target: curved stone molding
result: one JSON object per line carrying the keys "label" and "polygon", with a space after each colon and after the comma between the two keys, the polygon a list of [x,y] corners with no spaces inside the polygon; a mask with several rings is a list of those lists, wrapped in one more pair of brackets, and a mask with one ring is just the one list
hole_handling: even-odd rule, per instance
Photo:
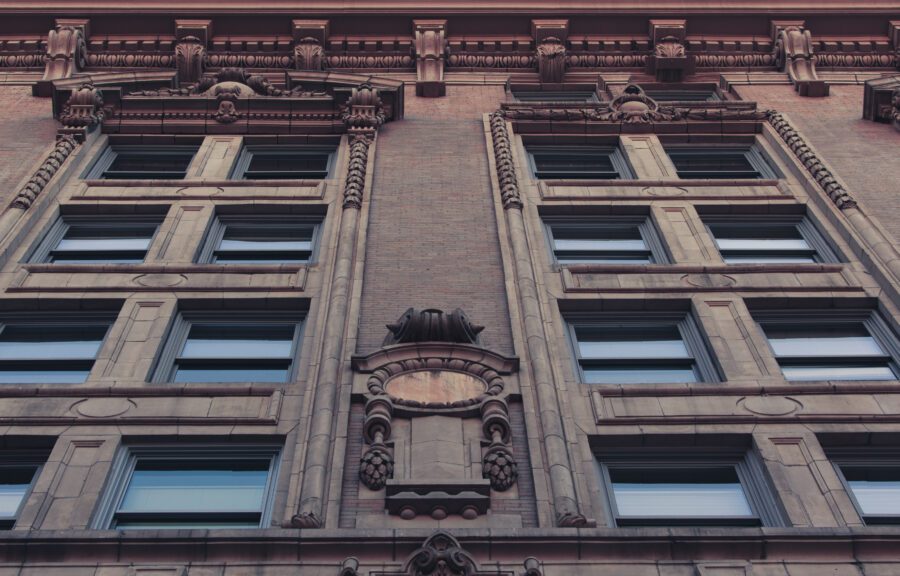
{"label": "curved stone molding", "polygon": [[770,112],[767,120],[831,200],[839,209],[844,210],[856,207],[857,203],[847,190],[837,181],[832,173],[822,162],[814,151],[808,146],[803,138],[781,113]]}
{"label": "curved stone molding", "polygon": [[521,200],[511,146],[510,138],[506,124],[506,118],[503,111],[498,111],[490,114],[490,124],[496,164],[497,175],[500,186],[501,200],[505,209],[516,208],[521,209],[523,205]]}
{"label": "curved stone molding", "polygon": [[19,191],[10,206],[21,209],[28,209],[63,165],[66,160],[79,145],[76,139],[72,136],[63,136],[58,140],[54,149],[43,162],[40,167],[23,187]]}

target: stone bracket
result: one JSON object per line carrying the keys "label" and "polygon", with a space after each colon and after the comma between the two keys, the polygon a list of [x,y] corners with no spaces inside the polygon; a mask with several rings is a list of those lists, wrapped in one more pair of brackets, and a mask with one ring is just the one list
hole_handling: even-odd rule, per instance
{"label": "stone bracket", "polygon": [[532,20],[532,34],[534,41],[539,75],[542,83],[562,83],[566,68],[566,44],[568,37],[568,30],[569,24],[568,20]]}
{"label": "stone bracket", "polygon": [[90,31],[90,21],[86,19],[58,19],[54,29],[50,30],[48,35],[45,67],[43,77],[34,86],[32,92],[34,96],[48,97],[53,94],[52,84],[54,80],[69,78],[83,71],[87,63],[87,43]]}
{"label": "stone bracket", "polygon": [[326,61],[325,48],[329,35],[329,20],[293,20],[292,26],[294,65],[296,70],[318,71],[325,69]]}
{"label": "stone bracket", "polygon": [[686,20],[651,20],[649,34],[651,45],[653,49],[652,54],[648,57],[646,70],[648,74],[654,75],[659,82],[678,82],[683,80],[684,76],[694,73],[695,57],[687,54],[685,49],[686,29]]}
{"label": "stone bracket", "polygon": [[813,97],[823,97],[829,95],[829,88],[825,81],[819,78],[816,71],[816,58],[813,52],[813,44],[810,31],[806,29],[804,21],[771,21],[771,28],[775,49],[775,62],[779,70],[786,71],[797,92],[802,96]]}
{"label": "stone bracket", "polygon": [[175,55],[178,82],[180,86],[198,83],[203,75],[208,46],[212,36],[212,20],[175,20],[176,27],[175,34],[176,38]]}
{"label": "stone bracket", "polygon": [[440,97],[446,94],[446,86],[444,80],[444,69],[446,60],[447,48],[446,34],[447,30],[447,20],[414,20],[414,44],[416,63],[416,95],[424,97]]}

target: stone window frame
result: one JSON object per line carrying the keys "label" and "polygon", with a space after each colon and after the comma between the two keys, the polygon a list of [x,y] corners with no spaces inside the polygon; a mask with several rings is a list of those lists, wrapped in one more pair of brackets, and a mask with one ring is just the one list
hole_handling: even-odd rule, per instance
{"label": "stone window frame", "polygon": [[[218,443],[192,443],[124,444],[119,447],[107,476],[107,482],[96,509],[91,525],[95,529],[117,529],[114,525],[118,509],[125,495],[133,472],[140,457],[153,458],[164,461],[184,461],[188,463],[200,460],[214,460],[269,457],[270,463],[264,497],[262,502],[258,529],[266,528],[271,524],[278,477],[283,453],[283,442],[271,442],[222,444]],[[216,513],[207,513],[200,515],[211,520]],[[186,527],[171,530],[191,530]],[[186,517],[188,513],[181,513],[180,518]]]}
{"label": "stone window frame", "polygon": [[[169,206],[161,206],[159,212],[143,214],[130,213],[126,214],[111,213],[97,214],[84,213],[74,214],[60,214],[21,262],[53,264],[61,266],[70,265],[76,265],[80,263],[58,262],[49,262],[50,255],[64,238],[72,224],[105,226],[123,228],[127,228],[131,224],[156,224],[156,229],[150,237],[150,241],[142,259],[143,264],[150,251],[168,212]],[[98,250],[98,254],[105,253]]]}
{"label": "stone window frame", "polygon": [[900,515],[879,515],[865,514],[844,474],[843,467],[870,468],[900,468],[900,449],[892,447],[853,446],[855,447],[826,448],[826,455],[843,487],[863,523],[867,525],[900,525]]}
{"label": "stone window frame", "polygon": [[[826,326],[833,326],[838,322],[864,326],[871,336],[882,348],[888,358],[887,363],[896,376],[895,380],[900,380],[900,340],[883,317],[875,309],[856,309],[842,310],[814,308],[770,309],[756,309],[750,304],[749,309],[765,340],[770,352],[777,362],[778,358],[771,346],[763,326],[765,324],[778,324],[791,326],[802,325],[812,326],[818,324]],[[861,357],[847,356],[841,358],[840,362],[850,363]],[[834,363],[834,357],[820,359],[825,363]],[[849,382],[859,381],[864,382],[868,380],[844,380],[836,379],[832,381]],[[784,379],[789,382],[809,383],[814,381],[796,380],[792,381]]]}
{"label": "stone window frame", "polygon": [[[288,155],[300,152],[319,153],[325,152],[329,155],[324,176],[306,176],[300,175],[289,177],[284,180],[326,180],[333,177],[338,154],[338,146],[304,145],[282,144],[278,145],[264,144],[244,144],[237,155],[229,175],[229,180],[247,180],[245,175],[255,154]],[[273,178],[260,178],[264,180]]]}
{"label": "stone window frame", "polygon": [[[190,166],[196,158],[201,146],[197,144],[120,144],[109,142],[82,175],[83,180],[185,180],[190,170]],[[133,175],[126,178],[107,178],[106,173],[117,157],[121,152],[138,153],[149,156],[166,156],[185,155],[191,151],[191,161],[180,176],[167,175],[155,177],[137,172]],[[172,170],[167,172],[175,173],[180,171]]]}
{"label": "stone window frame", "polygon": [[[662,235],[653,222],[651,216],[648,212],[646,215],[628,215],[604,214],[577,216],[570,216],[541,214],[541,220],[550,256],[554,265],[561,267],[571,265],[559,262],[554,243],[553,226],[596,226],[598,230],[631,225],[637,228],[650,254],[651,260],[650,264],[672,264],[673,260],[662,239]],[[619,265],[603,263],[599,265]],[[639,264],[626,264],[630,265],[641,265]]]}
{"label": "stone window frame", "polygon": [[631,328],[645,328],[673,327],[677,328],[695,366],[695,372],[699,377],[695,384],[723,383],[725,379],[716,364],[713,350],[702,330],[700,324],[691,310],[667,312],[565,312],[564,317],[566,324],[566,333],[575,366],[575,373],[582,384],[593,387],[600,386],[652,386],[659,383],[590,383],[586,381],[575,331],[576,327],[590,327],[621,326]]}
{"label": "stone window frame", "polygon": [[24,494],[14,515],[7,517],[0,517],[0,531],[13,529],[30,497],[50,454],[51,446],[44,449],[0,449],[0,456],[2,456],[2,463],[0,463],[0,479],[2,479],[4,470],[8,469],[33,467],[34,471],[28,487]]}
{"label": "stone window frame", "polygon": [[[704,225],[705,230],[724,262],[725,258],[718,246],[716,237],[709,225],[741,225],[750,223],[762,226],[785,226],[794,225],[815,253],[814,258],[818,258],[814,264],[843,262],[836,251],[826,239],[826,235],[821,232],[806,213],[784,214],[762,214],[755,212],[740,213],[739,207],[727,214],[718,214],[705,211],[703,206],[696,206],[697,211]],[[791,265],[805,265],[799,263]]]}
{"label": "stone window frame", "polygon": [[[193,323],[218,323],[230,325],[243,324],[250,326],[262,324],[273,324],[294,325],[294,330],[290,354],[291,364],[284,382],[264,382],[268,385],[286,385],[292,382],[297,374],[301,346],[302,346],[307,314],[307,310],[240,310],[237,306],[235,310],[210,312],[187,310],[179,310],[174,316],[161,348],[151,370],[149,381],[153,383],[175,385],[173,378],[177,366],[176,362],[177,356],[186,341]],[[254,381],[244,382],[191,382],[183,384],[191,386],[215,384],[227,386],[239,386],[243,384],[253,384]]]}
{"label": "stone window frame", "polygon": [[[569,180],[573,181],[594,180],[603,180],[613,182],[621,180],[636,180],[636,173],[630,165],[626,154],[622,149],[619,142],[609,145],[583,144],[568,144],[564,145],[556,144],[531,144],[527,142],[522,142],[527,160],[529,172],[532,179],[537,181],[556,180]],[[590,177],[580,178],[573,178],[562,176],[541,177],[534,161],[534,152],[547,153],[556,156],[562,156],[575,151],[594,151],[608,154],[613,167],[618,176],[617,178]]]}
{"label": "stone window frame", "polygon": [[[245,214],[227,212],[217,209],[213,215],[205,232],[194,260],[195,263],[206,264],[214,264],[213,260],[214,254],[223,238],[229,223],[294,223],[306,225],[313,225],[312,243],[309,259],[296,265],[312,265],[317,262],[324,226],[324,214],[277,214],[273,212],[255,210]],[[267,265],[249,260],[239,265]],[[283,208],[279,206],[272,206],[272,210]]]}
{"label": "stone window frame", "polygon": [[[663,148],[673,166],[675,166],[677,176],[679,180],[773,180],[783,178],[775,164],[765,153],[757,142],[739,143],[727,141],[716,144],[688,143],[669,143],[663,142]],[[672,151],[689,156],[714,155],[723,155],[728,153],[743,152],[745,158],[756,172],[758,176],[727,176],[723,177],[695,176],[683,177],[671,155]]]}
{"label": "stone window frame", "polygon": [[[72,326],[76,327],[91,324],[99,326],[106,325],[106,331],[100,341],[100,345],[87,370],[88,374],[83,382],[74,383],[46,382],[47,386],[57,387],[76,386],[86,385],[90,379],[90,373],[93,369],[117,319],[120,309],[113,310],[84,312],[74,311],[37,312],[9,312],[0,314],[0,337],[8,325],[26,325],[50,329],[62,326]],[[22,369],[27,369],[31,367],[45,367],[49,364],[63,365],[68,364],[86,363],[86,360],[58,359],[51,360],[47,359],[33,360],[22,361]],[[16,386],[14,382],[0,386]]]}
{"label": "stone window frame", "polygon": [[[740,527],[777,527],[785,525],[784,516],[780,510],[777,494],[768,480],[764,464],[756,452],[749,448],[679,446],[675,444],[664,448],[637,448],[605,450],[595,448],[594,453],[596,466],[609,525],[615,527],[705,526]],[[754,518],[721,516],[703,517],[655,517],[624,519],[618,516],[609,469],[648,469],[697,470],[698,476],[704,468],[721,468],[734,466],[745,496],[754,514]]]}

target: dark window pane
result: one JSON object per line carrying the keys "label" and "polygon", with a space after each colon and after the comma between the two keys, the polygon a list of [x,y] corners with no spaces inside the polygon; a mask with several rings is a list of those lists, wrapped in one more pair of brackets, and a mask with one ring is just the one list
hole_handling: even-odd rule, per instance
{"label": "dark window pane", "polygon": [[266,325],[252,326],[217,324],[193,324],[181,353],[181,358],[221,358],[225,359],[242,358],[290,358],[294,331],[294,325]]}
{"label": "dark window pane", "polygon": [[575,152],[560,154],[537,153],[533,154],[536,170],[543,172],[615,172],[609,153],[595,152],[579,153]]}
{"label": "dark window pane", "polygon": [[518,101],[525,102],[597,102],[596,93],[591,91],[513,91],[513,95]]}
{"label": "dark window pane", "polygon": [[316,225],[296,223],[288,224],[273,222],[262,224],[227,223],[221,240],[214,251],[212,260],[217,263],[296,263],[310,261]]}
{"label": "dark window pane", "polygon": [[125,152],[117,152],[116,156],[108,170],[115,172],[185,172],[193,157],[194,153],[172,154],[139,153]]}
{"label": "dark window pane", "polygon": [[89,326],[25,325],[10,324],[5,326],[0,334],[0,360],[48,360],[93,359],[99,349],[108,327],[104,325]]}
{"label": "dark window pane", "polygon": [[107,223],[75,223],[69,225],[64,236],[50,252],[48,261],[70,263],[138,263],[142,262],[157,228],[157,223],[134,223],[127,225]]}
{"label": "dark window pane", "polygon": [[886,353],[862,324],[833,326],[823,324],[812,327],[792,326],[764,326],[765,332],[776,355],[780,358],[817,356],[823,357],[848,356],[866,356],[883,357]]}
{"label": "dark window pane", "polygon": [[24,498],[28,491],[38,467],[30,466],[24,466],[22,467],[6,467],[0,468],[0,518],[15,518]]}
{"label": "dark window pane", "polygon": [[576,327],[576,336],[578,340],[580,354],[583,359],[629,359],[652,358],[691,358],[676,326],[637,328],[611,326],[603,329],[582,327]]}
{"label": "dark window pane", "polygon": [[328,169],[329,154],[325,153],[268,154],[264,153],[253,153],[248,170],[253,171],[295,172],[312,171],[324,172]]}
{"label": "dark window pane", "polygon": [[680,178],[699,178],[703,179],[718,178],[758,178],[762,176],[748,157],[749,151],[739,150],[732,151],[714,150],[697,150],[689,152],[673,150],[667,150]]}

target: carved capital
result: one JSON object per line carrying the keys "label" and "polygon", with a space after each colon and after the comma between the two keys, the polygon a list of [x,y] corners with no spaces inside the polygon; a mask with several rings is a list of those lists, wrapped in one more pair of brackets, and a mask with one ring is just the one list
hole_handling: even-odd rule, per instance
{"label": "carved capital", "polygon": [[445,95],[444,70],[447,50],[446,33],[446,20],[414,20],[414,44],[416,63],[416,92],[418,96],[427,97],[439,97]]}
{"label": "carved capital", "polygon": [[342,116],[348,132],[352,134],[364,133],[371,135],[384,123],[385,119],[382,102],[378,94],[378,90],[370,85],[365,84],[353,89],[351,96],[347,102]]}
{"label": "carved capital", "polygon": [[296,70],[318,71],[323,70],[325,66],[325,51],[323,47],[317,39],[312,37],[306,37],[299,40],[294,46],[294,61]]}
{"label": "carved capital", "polygon": [[44,160],[41,165],[25,185],[21,188],[10,206],[24,210],[30,208],[33,203],[60,169],[66,160],[77,148],[79,144],[73,136],[65,135],[58,140],[54,149]]}
{"label": "carved capital", "polygon": [[829,92],[828,85],[817,76],[816,63],[810,31],[805,28],[802,22],[772,22],[775,34],[774,45],[774,58],[776,66],[780,70],[787,72],[798,93],[802,96],[817,97],[827,96]]}
{"label": "carved capital", "polygon": [[60,122],[67,128],[79,128],[92,129],[100,123],[104,117],[102,94],[92,84],[84,84],[79,88],[74,90],[66,102],[59,118]]}

